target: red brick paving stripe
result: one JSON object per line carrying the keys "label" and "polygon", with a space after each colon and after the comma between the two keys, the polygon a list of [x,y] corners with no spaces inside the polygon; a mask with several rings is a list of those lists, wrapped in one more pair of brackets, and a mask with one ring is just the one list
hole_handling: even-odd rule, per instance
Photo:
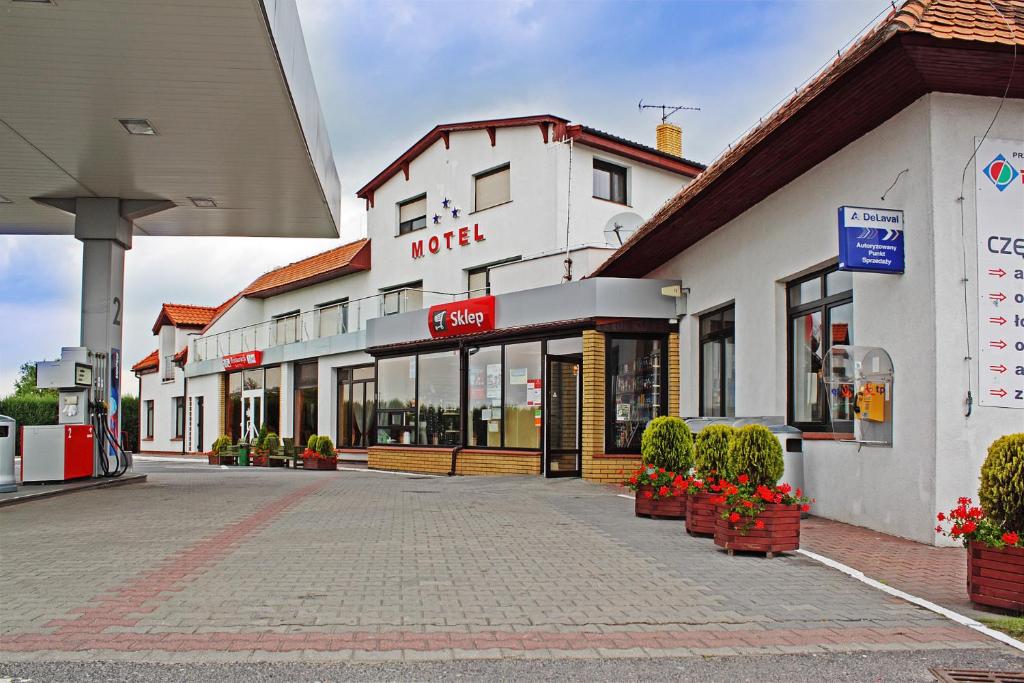
{"label": "red brick paving stripe", "polygon": [[527,650],[554,648],[566,650],[647,648],[652,650],[677,648],[767,647],[775,645],[902,645],[912,650],[923,643],[988,642],[988,637],[972,630],[952,625],[920,628],[795,629],[718,631],[704,630],[637,632],[521,632],[499,631],[476,633],[442,632],[351,632],[336,634],[314,633],[215,633],[193,634],[170,633],[124,634],[83,633],[68,637],[57,634],[25,634],[6,637],[0,645],[0,652],[63,652],[87,650],[108,650],[125,652],[172,651],[266,651],[283,652],[303,650],[333,651],[346,650],[380,652],[402,650],[433,651],[452,649],[474,650],[500,648]]}
{"label": "red brick paving stripe", "polygon": [[[51,635],[61,638],[79,634],[98,634],[112,626],[135,627],[142,617],[132,618],[128,615],[144,615],[152,612],[157,606],[151,603],[167,601],[171,593],[182,591],[185,583],[203,574],[231,552],[247,538],[265,529],[279,516],[305,498],[320,491],[330,483],[331,479],[322,479],[314,483],[295,490],[265,505],[246,517],[225,527],[215,534],[176,554],[164,558],[155,567],[119,589],[100,594],[87,606],[70,610],[67,618],[51,620],[44,625],[58,629]],[[122,634],[116,634],[121,640],[134,639],[140,634]]]}

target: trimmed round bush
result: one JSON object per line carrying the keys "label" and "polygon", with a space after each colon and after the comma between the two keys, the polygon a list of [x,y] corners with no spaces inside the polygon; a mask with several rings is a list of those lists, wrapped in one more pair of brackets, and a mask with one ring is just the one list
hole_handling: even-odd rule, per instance
{"label": "trimmed round bush", "polygon": [[329,436],[325,435],[318,436],[316,447],[317,452],[322,456],[326,458],[334,457],[335,455],[333,441]]}
{"label": "trimmed round bush", "polygon": [[991,444],[981,470],[979,494],[982,508],[991,519],[1008,531],[1024,534],[1024,433],[1016,433],[1001,437]]}
{"label": "trimmed round bush", "polygon": [[683,474],[692,469],[694,462],[694,451],[692,434],[687,424],[678,417],[662,416],[651,420],[641,437],[641,454],[643,463]]}
{"label": "trimmed round bush", "polygon": [[735,436],[737,430],[730,425],[722,424],[713,424],[707,426],[695,435],[695,452],[696,470],[699,477],[706,478],[713,471],[720,477],[727,478],[731,476],[729,457],[729,447]]}
{"label": "trimmed round bush", "polygon": [[780,442],[768,428],[762,425],[752,424],[738,429],[729,447],[728,456],[730,474],[736,476],[747,473],[752,485],[774,486],[783,474],[784,466],[783,452]]}
{"label": "trimmed round bush", "polygon": [[306,447],[310,450],[316,451],[318,442],[319,436],[315,434],[312,434],[307,441]]}

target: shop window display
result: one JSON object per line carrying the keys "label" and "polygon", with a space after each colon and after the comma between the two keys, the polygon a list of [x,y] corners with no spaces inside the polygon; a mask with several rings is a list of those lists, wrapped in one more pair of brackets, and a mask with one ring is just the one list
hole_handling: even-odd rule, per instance
{"label": "shop window display", "polygon": [[663,341],[656,338],[610,338],[608,342],[607,370],[609,377],[609,403],[606,421],[608,425],[607,447],[609,451],[630,452],[639,452],[642,433],[651,420],[664,414],[664,376]]}

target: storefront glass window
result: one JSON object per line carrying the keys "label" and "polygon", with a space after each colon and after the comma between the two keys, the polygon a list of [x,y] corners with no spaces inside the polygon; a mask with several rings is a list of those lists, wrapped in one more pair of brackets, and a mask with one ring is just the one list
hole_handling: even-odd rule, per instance
{"label": "storefront glass window", "polygon": [[377,365],[378,396],[376,444],[413,444],[416,426],[416,356],[379,359]]}
{"label": "storefront glass window", "polygon": [[467,442],[469,446],[501,447],[502,386],[501,346],[492,346],[469,352],[468,359],[469,432]]}
{"label": "storefront glass window", "polygon": [[307,442],[310,436],[317,433],[318,405],[317,372],[318,365],[316,361],[309,363],[296,363],[294,367],[295,371],[294,386],[294,414],[295,420],[294,431],[296,448],[301,450]]}
{"label": "storefront glass window", "polygon": [[735,310],[732,305],[700,316],[700,343],[701,347],[700,366],[701,393],[700,400],[700,415],[705,416],[735,416],[735,377],[734,372]]}
{"label": "storefront glass window", "polygon": [[352,368],[343,368],[339,371],[338,408],[338,443],[339,447],[364,448],[368,446],[375,419],[375,387],[373,366]]}
{"label": "storefront glass window", "polygon": [[264,387],[264,404],[265,418],[264,422],[270,432],[280,433],[281,383],[281,371],[280,366],[265,368]]}
{"label": "storefront glass window", "polygon": [[460,377],[459,352],[454,350],[420,355],[418,366],[418,398],[419,414],[417,443],[421,445],[446,446],[461,444]]}
{"label": "storefront glass window", "polygon": [[664,381],[663,344],[659,338],[610,338],[608,342],[607,370],[609,377],[609,404],[606,411],[608,428],[608,448],[613,451],[639,451],[641,435],[651,419],[664,414]]}
{"label": "storefront glass window", "polygon": [[504,383],[504,443],[506,448],[540,448],[542,416],[542,379],[541,346],[540,341],[506,345],[505,350]]}
{"label": "storefront glass window", "polygon": [[228,373],[227,390],[227,395],[225,404],[226,410],[226,432],[231,438],[233,443],[237,443],[241,437],[241,412],[242,372]]}
{"label": "storefront glass window", "polygon": [[848,400],[839,399],[837,414],[830,416],[827,390],[823,381],[823,363],[826,352],[833,344],[850,345],[854,344],[852,274],[838,271],[835,266],[791,284],[788,291],[790,350],[789,375],[789,422],[806,431],[828,431],[843,432],[852,431],[852,391]]}

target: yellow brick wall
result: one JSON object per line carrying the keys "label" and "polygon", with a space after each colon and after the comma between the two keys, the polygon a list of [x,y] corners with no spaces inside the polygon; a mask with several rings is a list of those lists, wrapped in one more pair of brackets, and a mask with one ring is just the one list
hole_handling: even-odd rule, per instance
{"label": "yellow brick wall", "polygon": [[458,454],[456,472],[459,475],[539,475],[541,471],[541,454],[537,452],[526,453],[502,451],[475,451],[463,450]]}
{"label": "yellow brick wall", "polygon": [[369,447],[367,451],[367,464],[369,468],[374,469],[393,471],[404,471],[437,474],[446,474],[450,471],[452,448],[419,448],[383,447]]}
{"label": "yellow brick wall", "polygon": [[678,417],[680,410],[680,382],[681,382],[680,371],[679,332],[669,333],[668,340],[668,415]]}
{"label": "yellow brick wall", "polygon": [[604,453],[605,427],[605,404],[606,382],[605,368],[606,354],[606,338],[604,333],[594,330],[584,330],[583,335],[583,399],[582,436],[582,476],[586,479],[602,481],[607,480],[610,476],[603,460],[593,457]]}

